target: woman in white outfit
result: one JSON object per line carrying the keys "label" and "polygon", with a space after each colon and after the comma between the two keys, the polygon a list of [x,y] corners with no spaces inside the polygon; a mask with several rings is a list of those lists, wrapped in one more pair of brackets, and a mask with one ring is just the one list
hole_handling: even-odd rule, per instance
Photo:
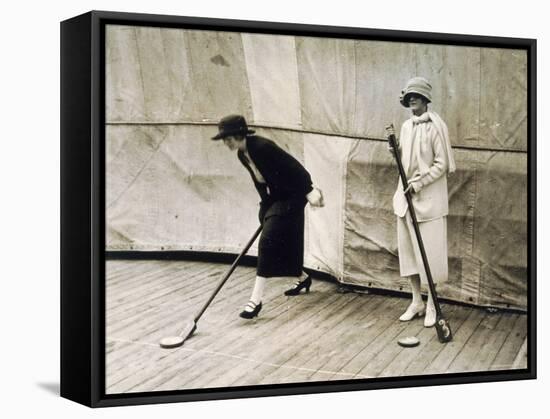
{"label": "woman in white outfit", "polygon": [[[411,109],[412,117],[403,123],[398,144],[399,151],[408,181],[407,191],[411,191],[413,204],[434,283],[440,283],[448,280],[447,232],[448,199],[447,174],[455,171],[455,164],[446,124],[435,112],[428,110],[428,105],[431,101],[431,86],[425,78],[415,76],[407,84],[401,95],[400,101],[402,105]],[[428,289],[427,307],[423,303],[421,293],[421,283],[426,284],[427,280],[425,271],[401,181],[400,179],[393,200],[394,212],[397,216],[398,251],[401,277],[409,277],[412,291],[412,301],[399,320],[408,322],[417,316],[425,315],[424,323],[425,327],[432,327],[437,319],[432,296]],[[393,127],[386,127],[387,136],[394,134]]]}

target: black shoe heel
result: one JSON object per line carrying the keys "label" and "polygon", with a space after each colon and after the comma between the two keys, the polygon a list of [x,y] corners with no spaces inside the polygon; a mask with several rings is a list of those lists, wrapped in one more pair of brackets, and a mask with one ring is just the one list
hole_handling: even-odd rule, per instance
{"label": "black shoe heel", "polygon": [[312,283],[311,276],[308,275],[304,280],[299,282],[294,285],[294,287],[284,292],[284,295],[288,296],[292,296],[299,295],[301,290],[304,289],[306,293],[309,293],[310,289]]}
{"label": "black shoe heel", "polygon": [[250,311],[243,310],[239,315],[241,318],[250,319],[257,317],[262,307],[262,302],[260,302],[256,305],[253,301],[248,301],[250,302],[246,305],[254,310]]}

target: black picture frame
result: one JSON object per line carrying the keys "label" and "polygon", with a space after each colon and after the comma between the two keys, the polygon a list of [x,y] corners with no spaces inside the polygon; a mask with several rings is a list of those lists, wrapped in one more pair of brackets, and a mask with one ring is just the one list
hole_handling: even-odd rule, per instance
{"label": "black picture frame", "polygon": [[[88,406],[97,407],[284,395],[485,382],[536,379],[536,97],[536,40],[513,38],[308,25],[144,14],[93,11],[61,22],[61,353],[61,396]],[[362,380],[291,384],[120,394],[105,393],[105,106],[105,27],[110,24],[241,32],[389,41],[521,49],[527,51],[528,93],[528,176],[528,288],[528,365],[527,369],[423,376],[381,378]]]}

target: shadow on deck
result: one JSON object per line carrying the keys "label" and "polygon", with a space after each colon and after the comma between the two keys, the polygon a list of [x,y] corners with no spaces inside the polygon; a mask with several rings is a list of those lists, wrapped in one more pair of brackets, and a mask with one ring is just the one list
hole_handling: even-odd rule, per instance
{"label": "shadow on deck", "polygon": [[[261,315],[252,321],[237,316],[248,299],[254,281],[255,269],[248,267],[239,267],[201,318],[195,333],[181,348],[161,349],[158,344],[161,338],[179,333],[185,319],[193,318],[216,286],[227,265],[202,262],[162,261],[111,261],[106,262],[106,380],[107,394],[120,393],[321,381],[527,368],[526,349],[527,315],[504,312],[490,313],[486,310],[443,303],[442,308],[453,329],[454,340],[446,345],[438,342],[434,328],[424,328],[422,318],[406,323],[399,322],[398,318],[410,302],[403,298],[373,294],[337,293],[337,284],[314,280],[310,293],[288,298],[282,292],[292,284],[278,280],[270,280],[266,288]],[[405,349],[397,345],[397,340],[404,336],[417,336],[421,342],[418,347]]]}

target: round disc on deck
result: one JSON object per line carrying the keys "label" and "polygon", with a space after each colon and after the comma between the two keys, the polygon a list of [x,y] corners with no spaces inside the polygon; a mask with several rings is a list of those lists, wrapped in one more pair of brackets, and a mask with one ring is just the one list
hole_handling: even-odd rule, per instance
{"label": "round disc on deck", "polygon": [[159,343],[162,348],[173,348],[181,346],[184,342],[184,338],[180,336],[173,336],[169,337],[166,337],[162,339],[161,339],[160,343]]}
{"label": "round disc on deck", "polygon": [[160,344],[161,348],[174,348],[183,345],[184,341],[191,336],[196,329],[196,323],[194,319],[188,319],[185,323],[183,328],[179,336],[172,336],[161,339]]}
{"label": "round disc on deck", "polygon": [[413,336],[407,336],[409,337],[404,337],[398,340],[398,344],[403,347],[413,347],[418,346],[420,342],[418,338]]}

